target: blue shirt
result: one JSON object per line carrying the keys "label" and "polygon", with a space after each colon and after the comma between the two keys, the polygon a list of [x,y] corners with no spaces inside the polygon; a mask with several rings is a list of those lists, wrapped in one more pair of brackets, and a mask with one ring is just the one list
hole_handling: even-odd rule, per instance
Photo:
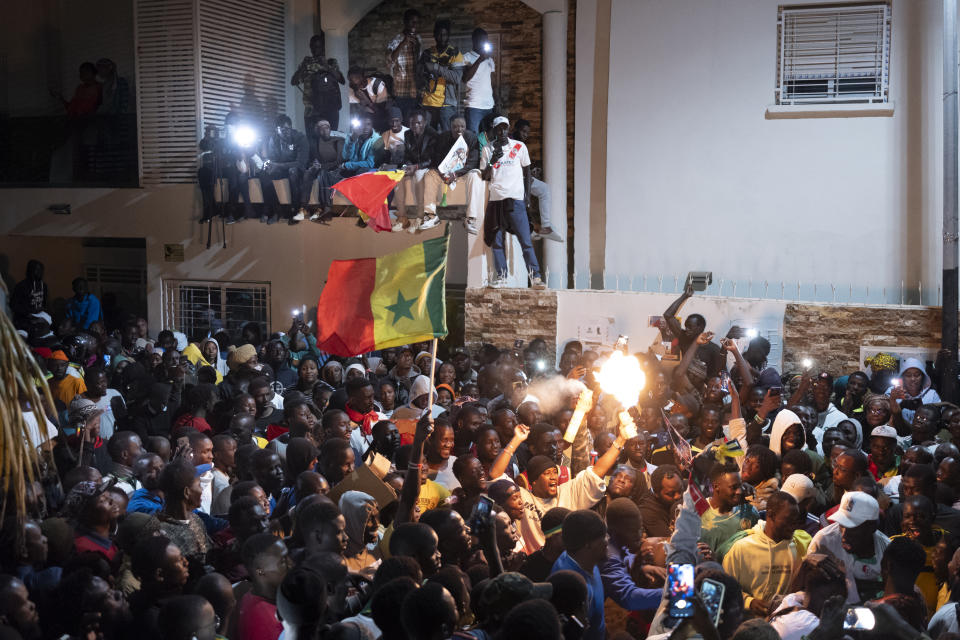
{"label": "blue shirt", "polygon": [[91,294],[87,294],[82,300],[78,300],[75,296],[68,299],[66,303],[66,314],[73,322],[86,330],[93,322],[99,321],[101,313],[100,304],[97,298]]}
{"label": "blue shirt", "polygon": [[164,507],[164,500],[151,494],[146,488],[141,488],[134,491],[129,500],[127,509],[127,513],[140,512],[153,515],[157,513]]}
{"label": "blue shirt", "polygon": [[563,570],[570,570],[578,573],[584,578],[587,588],[587,612],[590,625],[583,636],[584,640],[602,640],[606,639],[604,611],[604,590],[600,572],[598,567],[594,567],[592,573],[585,572],[573,558],[564,551],[553,564],[552,573]]}
{"label": "blue shirt", "polygon": [[633,554],[611,541],[607,546],[607,559],[601,564],[599,568],[605,595],[613,600],[620,606],[630,611],[657,609],[662,599],[663,589],[651,589],[641,588],[636,585],[630,575],[627,567],[632,564]]}

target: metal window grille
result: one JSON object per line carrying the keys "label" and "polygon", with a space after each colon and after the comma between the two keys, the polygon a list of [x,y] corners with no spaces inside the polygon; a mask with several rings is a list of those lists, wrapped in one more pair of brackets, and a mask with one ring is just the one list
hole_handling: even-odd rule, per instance
{"label": "metal window grille", "polygon": [[260,326],[261,335],[267,335],[267,330],[270,326],[271,283],[267,282],[239,282],[180,280],[163,280],[163,326],[185,333],[188,337],[224,328],[232,335],[238,334],[245,323],[252,322]]}
{"label": "metal window grille", "polygon": [[877,3],[806,7],[780,7],[778,17],[778,53],[776,101],[780,105],[837,103],[886,103],[889,99],[889,83],[891,26],[891,6],[885,3]]}

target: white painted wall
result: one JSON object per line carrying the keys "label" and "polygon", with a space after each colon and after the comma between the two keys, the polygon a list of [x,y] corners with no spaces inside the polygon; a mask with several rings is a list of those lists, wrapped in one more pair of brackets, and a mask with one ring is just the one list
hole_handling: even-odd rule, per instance
{"label": "white painted wall", "polygon": [[610,62],[606,272],[608,287],[613,277],[642,279],[666,272],[665,284],[692,269],[712,270],[716,280],[739,281],[741,294],[748,279],[771,282],[771,293],[786,281],[788,298],[799,280],[806,300],[817,282],[821,300],[834,282],[845,292],[851,283],[861,294],[868,285],[874,302],[886,287],[888,302],[899,302],[901,280],[914,289],[923,281],[924,301],[935,304],[940,277],[941,175],[941,3],[935,0],[894,1],[891,94],[896,107],[893,117],[779,120],[765,120],[765,109],[775,101],[777,0],[613,0]]}
{"label": "white painted wall", "polygon": [[[648,316],[659,316],[677,297],[666,294],[562,290],[557,292],[557,323],[558,359],[565,342],[576,339],[596,344],[592,337],[600,329],[600,343],[609,348],[620,334],[629,336],[630,352],[645,352],[650,345],[659,340],[659,330],[648,326]],[[783,321],[786,302],[737,298],[722,298],[696,295],[685,304],[680,313],[682,319],[693,313],[701,313],[708,321],[707,329],[722,338],[733,325],[755,329],[771,342],[770,364],[780,369],[782,364],[782,349]]]}

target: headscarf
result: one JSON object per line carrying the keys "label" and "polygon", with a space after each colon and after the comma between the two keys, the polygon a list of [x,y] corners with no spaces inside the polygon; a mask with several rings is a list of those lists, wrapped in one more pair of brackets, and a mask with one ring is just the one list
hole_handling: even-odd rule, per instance
{"label": "headscarf", "polygon": [[445,389],[449,391],[453,399],[456,400],[457,396],[452,386],[446,383],[442,383],[435,386],[437,390],[441,389]]}

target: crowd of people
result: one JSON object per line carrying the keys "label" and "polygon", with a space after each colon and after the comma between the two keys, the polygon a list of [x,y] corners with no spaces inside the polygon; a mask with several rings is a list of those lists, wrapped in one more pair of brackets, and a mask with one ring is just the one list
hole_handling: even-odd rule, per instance
{"label": "crowd of people", "polygon": [[[409,640],[428,638],[584,638],[833,639],[847,633],[848,607],[862,604],[875,622],[859,636],[902,640],[955,638],[960,587],[960,456],[960,407],[937,396],[943,365],[878,354],[864,371],[807,371],[782,376],[767,360],[770,344],[734,326],[718,341],[700,314],[677,320],[692,288],[664,311],[665,327],[680,360],[659,359],[653,350],[637,352],[647,382],[636,405],[625,407],[601,383],[603,367],[624,345],[593,347],[567,341],[554,368],[550,336],[505,348],[442,345],[436,357],[426,342],[343,358],[322,353],[302,319],[266,336],[251,322],[236,336],[219,329],[191,337],[168,329],[153,333],[144,319],[131,317],[120,326],[49,319],[42,265],[34,262],[10,297],[14,322],[44,372],[52,398],[44,423],[28,405],[29,443],[38,453],[20,514],[8,507],[0,532],[0,631],[8,638],[162,638],[170,640],[330,638]],[[691,597],[692,616],[675,615],[664,580],[677,564],[694,565],[695,594],[708,582],[716,599]]]}
{"label": "crowd of people", "polygon": [[[405,12],[403,30],[386,47],[387,72],[376,72],[373,67],[351,66],[345,78],[335,58],[325,58],[323,35],[315,35],[310,42],[311,54],[302,60],[290,82],[302,90],[304,109],[304,132],[294,130],[292,119],[282,114],[265,123],[234,109],[227,116],[222,130],[209,124],[199,145],[203,153],[198,179],[203,198],[203,221],[210,220],[219,213],[227,224],[255,218],[269,225],[285,218],[290,225],[307,219],[324,224],[333,217],[333,185],[343,179],[377,170],[402,170],[405,176],[390,197],[393,231],[415,233],[439,225],[437,209],[456,188],[464,189],[466,206],[465,229],[473,235],[483,231],[485,243],[490,247],[496,271],[495,286],[505,282],[504,233],[511,232],[519,239],[532,287],[543,283],[532,241],[540,239],[564,242],[552,225],[549,192],[539,167],[534,167],[526,144],[531,134],[530,121],[517,119],[511,133],[509,119],[497,109],[492,45],[486,31],[479,27],[472,32],[472,50],[464,53],[450,43],[450,20],[437,19],[433,29],[434,46],[425,48],[419,30],[421,15],[412,9]],[[338,131],[342,87],[346,83],[352,118],[346,133]],[[282,206],[273,181],[287,180],[290,204]],[[250,179],[259,179],[264,204],[251,204]],[[538,200],[539,224],[532,223],[529,211],[532,197]],[[219,204],[214,192],[218,180],[224,180],[227,188]],[[314,186],[317,190],[316,202],[311,205]]]}

